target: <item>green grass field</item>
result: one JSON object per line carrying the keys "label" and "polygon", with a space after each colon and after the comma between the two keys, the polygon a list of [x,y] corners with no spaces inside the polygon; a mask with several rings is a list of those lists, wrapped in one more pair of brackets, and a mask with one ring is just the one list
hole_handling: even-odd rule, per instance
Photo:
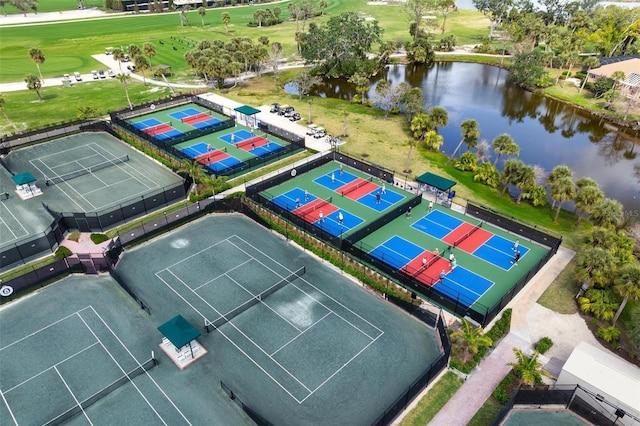
{"label": "green grass field", "polygon": [[[38,2],[37,13],[55,12],[71,10],[75,10],[78,6],[78,0],[42,0]],[[21,11],[12,5],[6,4],[0,11],[9,15],[14,14],[22,14]],[[85,0],[84,3],[85,7],[102,7],[104,2],[101,0]],[[28,14],[32,14],[34,12],[30,10]]]}

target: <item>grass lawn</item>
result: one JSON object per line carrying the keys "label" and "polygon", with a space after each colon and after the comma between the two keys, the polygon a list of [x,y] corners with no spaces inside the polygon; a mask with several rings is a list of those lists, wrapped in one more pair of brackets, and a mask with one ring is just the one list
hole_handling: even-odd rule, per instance
{"label": "grass lawn", "polygon": [[[76,10],[78,6],[78,0],[40,0],[37,5],[37,12],[39,13],[64,11],[69,10]],[[0,13],[13,14],[20,14],[24,13],[12,5],[7,3],[0,8]],[[84,0],[85,7],[101,7],[103,4],[103,0]],[[28,16],[34,13],[31,9],[27,14]]]}
{"label": "grass lawn", "polygon": [[573,299],[578,292],[581,284],[576,279],[573,272],[575,267],[576,262],[574,257],[569,263],[566,268],[562,271],[540,297],[537,302],[543,306],[562,314],[573,314],[578,312],[577,302]]}
{"label": "grass lawn", "polygon": [[400,426],[423,426],[429,423],[441,409],[457,391],[463,385],[463,380],[452,372],[449,371],[443,375],[441,379],[433,385],[433,386],[420,400],[417,406],[406,415],[400,423]]}
{"label": "grass lawn", "polygon": [[492,424],[494,420],[497,416],[504,405],[501,404],[492,397],[489,397],[482,407],[478,411],[474,416],[469,422],[466,426],[484,426]]}

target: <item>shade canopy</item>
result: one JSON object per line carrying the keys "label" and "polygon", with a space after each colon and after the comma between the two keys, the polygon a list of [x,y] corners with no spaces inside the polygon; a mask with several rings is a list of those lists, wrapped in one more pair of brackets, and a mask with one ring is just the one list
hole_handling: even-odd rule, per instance
{"label": "shade canopy", "polygon": [[244,105],[234,109],[234,111],[247,115],[253,115],[257,114],[261,112],[260,110],[250,106]]}
{"label": "shade canopy", "polygon": [[13,176],[12,175],[12,180],[18,185],[23,185],[31,183],[37,181],[37,180],[31,173],[27,172],[22,172],[24,173],[17,174]]}
{"label": "shade canopy", "polygon": [[158,327],[158,329],[175,347],[180,348],[184,346],[202,334],[186,320],[180,315],[175,316],[175,317]]}
{"label": "shade canopy", "polygon": [[449,191],[456,183],[456,182],[434,174],[433,173],[427,172],[417,178],[417,182],[425,184],[436,188],[441,191]]}

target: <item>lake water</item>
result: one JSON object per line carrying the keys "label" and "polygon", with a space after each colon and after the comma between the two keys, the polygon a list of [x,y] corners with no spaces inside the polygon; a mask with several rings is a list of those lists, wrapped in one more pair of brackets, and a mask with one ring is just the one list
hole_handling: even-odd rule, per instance
{"label": "lake water", "polygon": [[[385,77],[395,85],[405,81],[423,90],[425,106],[439,105],[446,108],[449,115],[449,125],[439,130],[445,141],[442,150],[448,154],[452,153],[461,138],[460,123],[466,119],[476,119],[479,123],[481,132],[480,139],[485,139],[490,143],[498,134],[507,133],[511,135],[520,148],[519,159],[528,164],[542,166],[547,173],[559,164],[566,164],[574,171],[576,179],[587,176],[596,180],[609,198],[617,199],[629,210],[640,212],[640,158],[636,156],[640,151],[640,135],[636,132],[627,133],[576,108],[533,94],[506,82],[507,71],[492,66],[477,64],[441,62],[432,66],[392,65],[379,78]],[[317,88],[313,95],[349,99],[355,94],[354,87],[344,80],[332,80]],[[373,88],[369,94],[369,99],[374,99]],[[292,87],[286,86],[287,92],[292,93]],[[501,158],[500,167],[505,158]]]}

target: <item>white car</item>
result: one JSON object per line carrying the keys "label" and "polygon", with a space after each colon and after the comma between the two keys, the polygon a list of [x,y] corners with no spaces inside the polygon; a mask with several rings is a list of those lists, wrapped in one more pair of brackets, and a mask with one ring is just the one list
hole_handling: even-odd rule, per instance
{"label": "white car", "polygon": [[314,124],[310,124],[309,123],[308,128],[306,131],[306,135],[313,136],[315,133],[318,126]]}
{"label": "white car", "polygon": [[99,78],[98,72],[96,70],[92,70],[91,73],[94,80],[98,80]]}
{"label": "white car", "polygon": [[108,77],[113,78],[117,77],[116,76],[115,72],[111,69],[110,68],[107,72]]}
{"label": "white car", "polygon": [[80,73],[78,72],[74,72],[74,76],[75,80],[79,82],[80,81],[82,81],[82,77]]}

